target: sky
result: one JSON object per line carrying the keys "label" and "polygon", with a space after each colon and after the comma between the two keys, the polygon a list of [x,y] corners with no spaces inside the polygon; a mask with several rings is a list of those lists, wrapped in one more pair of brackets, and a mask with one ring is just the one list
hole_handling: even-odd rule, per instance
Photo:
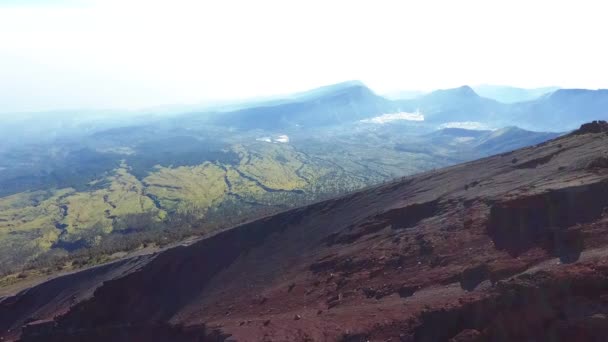
{"label": "sky", "polygon": [[607,6],[602,0],[553,1],[535,0],[431,0],[365,0],[241,0],[201,1],[179,0],[161,1],[145,0],[0,0],[0,113],[72,109],[143,108],[169,104],[193,104],[211,101],[283,94],[348,80],[360,80],[379,93],[401,90],[427,90],[479,84],[505,84],[524,87],[557,86],[572,88],[608,88],[608,47],[605,36],[608,31]]}

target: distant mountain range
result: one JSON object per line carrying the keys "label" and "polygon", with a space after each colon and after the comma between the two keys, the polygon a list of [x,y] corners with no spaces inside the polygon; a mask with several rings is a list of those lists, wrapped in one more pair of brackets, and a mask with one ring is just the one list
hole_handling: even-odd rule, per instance
{"label": "distant mountain range", "polygon": [[5,119],[0,129],[0,151],[10,143],[19,145],[23,141],[48,141],[68,135],[86,135],[111,128],[146,125],[152,117],[156,121],[178,126],[194,122],[242,130],[257,129],[267,130],[306,129],[346,124],[388,113],[409,112],[421,112],[429,129],[435,129],[443,124],[457,122],[477,122],[479,127],[496,128],[508,126],[519,126],[528,130],[561,132],[573,129],[590,120],[607,118],[608,90],[560,89],[553,87],[530,89],[488,85],[437,90],[427,93],[416,91],[389,94],[385,97],[378,95],[359,81],[349,81],[294,94],[254,100],[230,101],[207,105],[170,107],[164,115],[162,107],[121,116],[119,111],[102,112],[88,111],[75,111],[63,113],[24,113]]}
{"label": "distant mountain range", "polygon": [[412,100],[397,101],[402,109],[409,111],[419,111],[425,116],[425,120],[435,124],[459,121],[475,121],[487,123],[494,123],[502,120],[506,105],[493,100],[481,97],[469,86],[461,86],[463,87],[443,90],[438,90]]}
{"label": "distant mountain range", "polygon": [[472,87],[476,93],[483,97],[489,98],[504,103],[514,103],[534,100],[544,95],[560,89],[559,87],[545,87],[529,89],[508,86],[492,85],[481,85]]}
{"label": "distant mountain range", "polygon": [[[509,86],[484,84],[471,87],[476,93],[483,97],[495,100],[504,103],[513,103],[533,100],[544,95],[560,89],[559,87],[522,88]],[[399,91],[394,91],[382,94],[385,97],[392,100],[409,100],[417,98],[429,93],[424,91],[416,90],[403,90]]]}
{"label": "distant mountain range", "polygon": [[307,128],[321,126],[333,125],[351,122],[396,110],[396,104],[389,100],[377,95],[360,82],[347,82],[324,87],[295,95],[283,100],[273,100],[247,108],[240,109],[235,111],[214,113],[208,123],[244,129],[281,129],[299,127]]}
{"label": "distant mountain range", "polygon": [[308,128],[343,124],[388,113],[409,112],[418,112],[423,115],[425,123],[433,127],[452,122],[476,122],[488,127],[518,126],[535,131],[550,131],[561,132],[573,129],[590,120],[608,118],[608,90],[561,89],[543,88],[528,90],[518,88],[487,86],[478,88],[482,93],[489,94],[496,98],[510,94],[506,102],[517,100],[525,100],[519,102],[507,103],[481,96],[472,88],[468,86],[434,91],[412,99],[398,100],[390,100],[376,94],[360,82],[347,82],[313,90],[280,100],[273,100],[230,111],[191,114],[211,124],[242,129],[273,129]]}
{"label": "distant mountain range", "polygon": [[2,278],[2,273],[12,272],[21,265],[59,262],[61,267],[74,267],[69,258],[76,258],[78,251],[91,248],[104,257],[152,242],[162,244],[181,235],[168,233],[178,226],[183,234],[204,234],[248,218],[334,196],[404,176],[537,144],[565,133],[583,122],[607,118],[608,90],[560,89],[525,102],[505,103],[481,96],[470,86],[439,90],[410,99],[392,100],[376,94],[361,82],[350,81],[281,97],[192,109],[188,112],[111,118],[113,113],[67,113],[55,116],[33,115],[0,127],[0,286],[14,278]]}
{"label": "distant mountain range", "polygon": [[608,90],[566,89],[561,89],[545,95],[536,100],[514,104],[507,108],[510,110],[505,114],[513,116],[512,120],[521,126],[529,128],[533,128],[538,127],[542,129],[558,130],[560,129],[571,129],[587,121],[602,119],[604,120],[608,118]]}

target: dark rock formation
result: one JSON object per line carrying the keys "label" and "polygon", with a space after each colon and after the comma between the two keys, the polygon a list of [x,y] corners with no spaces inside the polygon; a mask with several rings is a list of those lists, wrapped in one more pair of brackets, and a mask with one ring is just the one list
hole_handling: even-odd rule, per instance
{"label": "dark rock formation", "polygon": [[579,134],[598,133],[608,132],[608,122],[601,120],[597,121],[595,121],[581,125],[581,127],[573,133],[575,134]]}

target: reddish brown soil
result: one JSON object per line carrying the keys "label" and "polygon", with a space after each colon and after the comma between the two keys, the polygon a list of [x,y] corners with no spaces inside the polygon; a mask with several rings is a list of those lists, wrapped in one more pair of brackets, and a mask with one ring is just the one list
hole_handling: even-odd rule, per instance
{"label": "reddish brown soil", "polygon": [[605,341],[608,334],[608,185],[608,135],[602,127],[586,126],[586,130],[541,145],[420,175],[341,198],[290,211],[247,224],[184,247],[174,248],[156,255],[144,256],[58,278],[0,301],[0,330],[5,340],[42,341],[476,341]]}

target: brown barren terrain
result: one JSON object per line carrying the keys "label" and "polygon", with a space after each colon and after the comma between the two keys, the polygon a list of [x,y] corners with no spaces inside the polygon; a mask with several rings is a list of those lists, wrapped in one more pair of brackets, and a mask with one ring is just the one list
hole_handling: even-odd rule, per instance
{"label": "brown barren terrain", "polygon": [[436,171],[429,172],[336,199],[292,210],[240,226],[186,246],[176,247],[156,254],[139,256],[54,279],[0,300],[0,335],[4,340],[41,341],[473,341],[605,341],[608,332],[608,126],[597,122],[583,126],[579,131],[540,145]]}

